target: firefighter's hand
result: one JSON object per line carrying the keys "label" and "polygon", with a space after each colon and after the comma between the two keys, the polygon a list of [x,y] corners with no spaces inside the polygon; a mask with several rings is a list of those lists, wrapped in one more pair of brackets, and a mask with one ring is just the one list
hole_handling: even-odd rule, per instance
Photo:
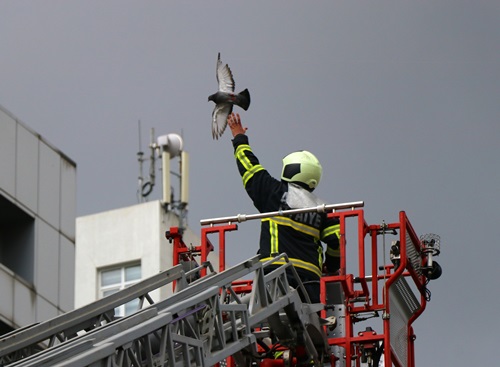
{"label": "firefighter's hand", "polygon": [[241,121],[240,115],[237,113],[232,112],[228,117],[228,124],[231,130],[233,137],[235,137],[240,134],[245,134],[248,129],[248,128],[242,126]]}

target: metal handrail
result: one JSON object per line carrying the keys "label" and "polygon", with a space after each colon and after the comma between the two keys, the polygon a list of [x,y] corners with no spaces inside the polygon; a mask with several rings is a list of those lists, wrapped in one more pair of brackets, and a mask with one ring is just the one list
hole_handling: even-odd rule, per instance
{"label": "metal handrail", "polygon": [[199,220],[202,226],[207,225],[238,222],[239,223],[249,220],[259,219],[287,215],[311,212],[317,212],[322,213],[331,212],[335,212],[336,210],[349,209],[364,207],[364,201],[357,201],[353,202],[336,204],[325,204],[312,207],[276,211],[256,214],[240,214],[232,216]]}

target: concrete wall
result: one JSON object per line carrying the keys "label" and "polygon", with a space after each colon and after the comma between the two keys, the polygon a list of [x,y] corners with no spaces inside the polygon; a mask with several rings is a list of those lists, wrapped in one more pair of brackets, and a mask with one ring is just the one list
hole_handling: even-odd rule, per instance
{"label": "concrete wall", "polygon": [[[165,231],[171,227],[179,225],[178,217],[173,213],[164,211],[160,201],[153,201],[132,206],[77,218],[76,247],[76,284],[75,307],[79,307],[98,299],[99,281],[99,271],[104,268],[135,262],[140,262],[143,279],[172,267],[172,246],[165,237]],[[199,238],[187,228],[183,238],[188,243],[199,244]],[[171,287],[164,287],[161,291],[153,294],[153,300],[158,301],[171,293]]]}

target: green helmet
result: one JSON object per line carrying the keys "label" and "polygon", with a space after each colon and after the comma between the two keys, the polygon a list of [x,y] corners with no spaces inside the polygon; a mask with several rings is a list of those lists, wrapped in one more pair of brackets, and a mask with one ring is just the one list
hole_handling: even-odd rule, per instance
{"label": "green helmet", "polygon": [[283,158],[283,167],[281,177],[282,180],[296,183],[312,191],[319,183],[322,173],[322,167],[318,159],[311,153],[307,151],[298,151],[289,154]]}

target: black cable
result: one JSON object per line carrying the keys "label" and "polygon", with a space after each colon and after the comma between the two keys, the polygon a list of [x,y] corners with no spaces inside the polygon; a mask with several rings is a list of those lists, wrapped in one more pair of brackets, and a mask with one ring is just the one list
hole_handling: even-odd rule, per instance
{"label": "black cable", "polygon": [[429,285],[430,279],[427,279],[425,285],[424,284],[425,298],[428,303],[431,299],[431,292],[427,287],[428,283]]}

